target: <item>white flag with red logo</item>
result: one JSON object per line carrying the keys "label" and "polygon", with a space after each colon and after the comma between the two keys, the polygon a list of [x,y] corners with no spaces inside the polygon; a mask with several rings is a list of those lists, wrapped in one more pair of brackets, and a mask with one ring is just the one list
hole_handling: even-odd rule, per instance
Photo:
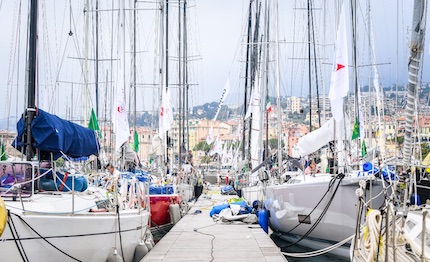
{"label": "white flag with red logo", "polygon": [[213,126],[211,126],[209,130],[208,135],[206,139],[206,143],[209,145],[212,144],[212,143],[214,140]]}
{"label": "white flag with red logo", "polygon": [[113,118],[115,137],[115,148],[117,152],[120,150],[121,146],[129,140],[130,131],[129,127],[128,116],[126,109],[126,100],[125,89],[126,85],[125,68],[125,44],[124,9],[124,5],[121,5],[120,8],[120,28],[120,38],[118,42],[119,43],[118,52],[121,56],[118,67],[119,67],[116,84],[117,82],[116,91],[116,103],[114,109],[113,107],[114,113]]}
{"label": "white flag with red logo", "polygon": [[162,101],[160,110],[159,115],[159,137],[163,139],[164,137],[165,132],[166,132],[171,129],[173,121],[173,113],[171,107],[169,92],[170,91],[165,88],[163,88],[162,95]]}
{"label": "white flag with red logo", "polygon": [[130,133],[128,118],[128,114],[127,114],[125,102],[124,93],[121,94],[121,88],[117,88],[117,105],[115,109],[115,115],[116,121],[114,121],[115,125],[116,143],[116,151],[119,151],[121,146],[126,142],[128,141]]}
{"label": "white flag with red logo", "polygon": [[345,9],[345,5],[343,5],[341,11],[340,19],[337,33],[336,50],[336,54],[332,73],[330,86],[329,97],[331,104],[332,115],[337,122],[343,119],[344,112],[343,107],[343,101],[344,97],[348,95],[349,89],[349,83],[348,60],[346,30]]}

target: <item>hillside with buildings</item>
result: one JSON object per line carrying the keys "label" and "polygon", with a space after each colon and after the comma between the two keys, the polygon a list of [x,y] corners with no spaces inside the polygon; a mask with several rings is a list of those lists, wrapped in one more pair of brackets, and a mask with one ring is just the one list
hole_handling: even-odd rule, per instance
{"label": "hillside with buildings", "polygon": [[[268,114],[268,136],[271,149],[277,149],[277,139],[281,139],[285,151],[292,157],[299,157],[296,145],[299,138],[322,125],[331,117],[330,102],[328,98],[313,99],[294,97],[281,98],[281,112],[277,112],[276,99],[271,97],[272,110]],[[217,121],[212,121],[219,103],[213,102],[191,108],[188,115],[188,128],[184,129],[184,138],[192,151],[196,162],[209,161],[208,152],[211,147],[205,143],[211,126],[213,126],[214,138],[218,138],[227,148],[235,149],[242,139],[243,113],[243,106],[222,105]],[[382,136],[386,138],[387,154],[392,155],[399,154],[404,132],[405,120],[403,116],[405,91],[405,87],[392,87],[384,88],[383,114],[381,124],[383,130],[379,130],[374,100],[374,96],[365,85],[362,89],[362,111],[365,124],[366,136],[371,142],[369,148],[376,145],[376,139]],[[137,116],[137,128],[140,159],[145,163],[163,153],[161,141],[158,136],[158,113],[145,112]],[[430,117],[429,94],[430,87],[420,88],[420,97],[419,110],[422,116],[418,117],[417,141],[429,142],[430,136]],[[8,155],[14,155],[15,149],[9,147],[15,135],[14,127],[8,129],[12,131],[6,131],[7,127],[16,126],[5,120],[0,121],[0,137],[6,144]],[[169,134],[169,148],[177,149],[179,133],[178,117],[173,108],[175,121]],[[111,126],[101,124],[103,136],[101,144],[109,145],[111,141],[110,130]],[[347,104],[352,128],[354,118],[354,97],[350,96]],[[278,138],[277,123],[282,120],[282,135]],[[129,144],[134,145],[133,136],[130,136]]]}

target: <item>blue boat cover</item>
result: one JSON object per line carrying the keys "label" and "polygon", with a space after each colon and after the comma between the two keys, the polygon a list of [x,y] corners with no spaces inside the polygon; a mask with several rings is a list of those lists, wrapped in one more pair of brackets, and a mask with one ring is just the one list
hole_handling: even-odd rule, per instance
{"label": "blue boat cover", "polygon": [[150,195],[167,194],[174,194],[174,189],[172,185],[150,185],[149,188],[149,193]]}
{"label": "blue boat cover", "polygon": [[[51,160],[51,154],[55,160],[62,156],[61,152],[70,157],[81,157],[93,155],[97,155],[100,147],[94,131],[58,117],[48,113],[38,108],[38,112],[31,125],[31,130],[33,138],[33,146],[39,150],[39,160]],[[16,138],[12,144],[12,146],[19,150],[24,146],[24,137],[23,135],[26,131],[24,119],[22,116],[17,125],[17,129],[18,133]]]}

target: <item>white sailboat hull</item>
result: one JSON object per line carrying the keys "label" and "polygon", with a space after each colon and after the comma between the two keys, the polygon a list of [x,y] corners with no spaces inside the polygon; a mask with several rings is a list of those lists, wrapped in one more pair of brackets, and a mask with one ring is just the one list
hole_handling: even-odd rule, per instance
{"label": "white sailboat hull", "polygon": [[[298,183],[287,183],[280,185],[268,186],[266,189],[266,198],[265,205],[270,213],[269,219],[271,228],[275,231],[285,234],[292,234],[298,236],[305,236],[314,240],[325,242],[339,242],[349,237],[355,233],[355,229],[357,217],[357,210],[358,196],[355,194],[358,187],[358,182],[364,178],[350,177],[346,177],[341,181],[337,191],[333,194],[340,179],[336,179],[327,194],[318,206],[318,204],[328,189],[331,179],[330,175],[317,176],[316,178],[309,177],[307,181],[302,181]],[[374,197],[382,191],[382,184],[373,180],[372,189],[372,196]],[[383,203],[384,199],[381,193],[377,198],[372,201],[373,207],[380,207]],[[328,208],[324,216],[320,217],[327,205]],[[370,194],[369,190],[366,190],[366,198],[369,199]],[[329,206],[328,204],[333,195],[333,200]]]}
{"label": "white sailboat hull", "polygon": [[[72,215],[67,203],[71,203],[71,194],[60,194],[55,196],[51,195],[34,195],[32,201],[24,201],[24,206],[27,212],[22,212],[21,201],[5,201],[7,207],[10,211],[9,222],[1,237],[0,250],[2,261],[23,261],[22,256],[26,256],[29,261],[77,261],[70,257],[83,261],[106,261],[116,248],[117,252],[127,261],[132,261],[135,249],[145,234],[150,212],[142,209],[135,209],[121,210],[118,215],[114,210],[107,212],[88,212],[90,208],[95,208],[93,196],[89,195],[75,196],[75,210],[82,210]],[[21,254],[17,247],[22,245]],[[85,210],[79,209],[87,205]],[[60,250],[69,255],[64,255]]]}

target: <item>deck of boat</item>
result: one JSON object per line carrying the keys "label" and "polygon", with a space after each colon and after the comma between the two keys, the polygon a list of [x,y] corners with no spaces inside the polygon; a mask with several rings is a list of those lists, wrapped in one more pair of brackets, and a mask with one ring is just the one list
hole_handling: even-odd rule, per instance
{"label": "deck of boat", "polygon": [[208,215],[214,205],[220,204],[226,200],[238,196],[232,195],[221,195],[218,187],[212,190],[202,194],[196,203],[190,210],[155,246],[141,261],[240,261],[287,261],[278,248],[258,224],[228,223],[216,222]]}

